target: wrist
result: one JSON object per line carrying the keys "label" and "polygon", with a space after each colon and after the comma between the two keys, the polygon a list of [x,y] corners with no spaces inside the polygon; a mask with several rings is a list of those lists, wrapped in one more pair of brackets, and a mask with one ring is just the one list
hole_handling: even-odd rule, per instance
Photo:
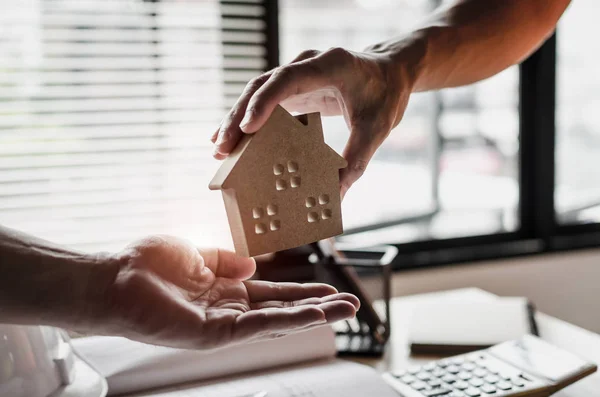
{"label": "wrist", "polygon": [[104,252],[90,255],[85,259],[87,270],[81,282],[85,285],[84,292],[78,312],[78,317],[77,324],[83,330],[102,331],[111,324],[116,316],[114,312],[113,295],[114,285],[119,273],[125,265],[126,258],[112,254]]}
{"label": "wrist", "polygon": [[427,32],[424,30],[418,30],[402,38],[380,43],[370,46],[365,49],[365,53],[370,54],[376,57],[386,70],[387,79],[397,85],[397,89],[403,91],[409,89],[411,93],[416,91],[420,91],[422,77],[425,75],[427,52]]}

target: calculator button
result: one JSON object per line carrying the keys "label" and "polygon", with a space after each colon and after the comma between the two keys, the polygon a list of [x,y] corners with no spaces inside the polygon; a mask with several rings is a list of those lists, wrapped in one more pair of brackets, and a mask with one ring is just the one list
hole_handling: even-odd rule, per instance
{"label": "calculator button", "polygon": [[472,354],[471,354],[466,357],[468,361],[472,362],[476,362],[478,360],[483,358],[483,356],[479,354],[474,353]]}
{"label": "calculator button", "polygon": [[533,382],[533,379],[532,379],[526,375],[522,373],[518,376],[523,379],[530,382]]}
{"label": "calculator button", "polygon": [[472,372],[474,376],[478,377],[482,377],[486,376],[488,372],[485,370],[481,368],[478,368]]}
{"label": "calculator button", "polygon": [[438,379],[433,379],[428,382],[429,386],[434,387],[438,387],[442,385],[442,382]]}
{"label": "calculator button", "polygon": [[497,388],[503,390],[508,390],[512,389],[512,385],[509,383],[505,381],[501,381],[496,384],[496,386]]}
{"label": "calculator button", "polygon": [[463,364],[462,365],[462,369],[466,371],[472,371],[477,367],[471,362],[467,362]]}
{"label": "calculator button", "polygon": [[458,366],[454,365],[451,365],[446,368],[446,371],[451,374],[458,374],[460,372],[460,368]]}
{"label": "calculator button", "polygon": [[429,363],[423,366],[423,370],[428,371],[432,371],[437,368],[436,363],[431,362],[433,363]]}
{"label": "calculator button", "polygon": [[422,391],[421,392],[424,396],[429,397],[440,396],[449,394],[452,390],[445,388],[436,388],[434,389]]}
{"label": "calculator button", "polygon": [[484,384],[486,385],[481,386],[480,390],[485,393],[490,394],[495,393],[496,391],[496,387],[493,387],[495,386],[488,384]]}
{"label": "calculator button", "polygon": [[450,365],[451,365],[451,363],[450,361],[446,359],[447,360],[442,360],[437,363],[439,367],[444,368],[445,368]]}
{"label": "calculator button", "polygon": [[469,383],[473,386],[478,387],[482,386],[485,383],[479,378],[472,378]]}
{"label": "calculator button", "polygon": [[452,361],[453,364],[458,365],[463,364],[465,360],[463,357],[455,357],[457,358],[453,358]]}
{"label": "calculator button", "polygon": [[419,366],[415,366],[411,367],[407,370],[409,374],[415,375],[421,371],[421,367]]}
{"label": "calculator button", "polygon": [[448,374],[447,374],[441,378],[443,382],[450,384],[451,384],[457,381],[457,379],[454,375]]}
{"label": "calculator button", "polygon": [[457,390],[453,391],[446,397],[463,397],[466,395],[462,392]]}
{"label": "calculator button", "polygon": [[466,382],[462,381],[458,381],[452,386],[455,388],[459,390],[464,390],[469,388],[469,384]]}
{"label": "calculator button", "polygon": [[443,369],[439,368],[436,368],[431,372],[432,376],[437,377],[439,378],[444,376],[446,373]]}
{"label": "calculator button", "polygon": [[469,388],[464,391],[465,394],[470,397],[477,397],[481,395],[481,393],[478,389],[474,388]]}
{"label": "calculator button", "polygon": [[512,381],[512,383],[516,386],[521,387],[525,386],[525,384],[522,379],[517,378],[513,378]]}
{"label": "calculator button", "polygon": [[412,383],[410,386],[414,389],[418,391],[424,390],[429,388],[427,384],[426,383],[421,381],[419,381]]}
{"label": "calculator button", "polygon": [[477,365],[483,368],[487,368],[488,364],[487,366],[487,361],[482,359],[476,361],[476,365]]}
{"label": "calculator button", "polygon": [[406,375],[402,377],[401,376],[401,381],[406,384],[410,384],[416,381],[416,378],[414,376],[410,375]]}
{"label": "calculator button", "polygon": [[506,381],[508,381],[512,378],[511,377],[509,374],[505,374],[501,373],[497,375],[502,379]]}
{"label": "calculator button", "polygon": [[494,375],[487,375],[484,380],[488,383],[490,384],[494,384],[498,382],[499,382],[500,378],[498,376]]}
{"label": "calculator button", "polygon": [[431,379],[431,375],[427,372],[418,372],[420,373],[416,374],[416,378],[422,381],[426,381],[430,379]]}
{"label": "calculator button", "polygon": [[397,370],[399,371],[395,371],[391,372],[392,376],[394,376],[396,378],[401,378],[407,374],[408,373],[404,370]]}

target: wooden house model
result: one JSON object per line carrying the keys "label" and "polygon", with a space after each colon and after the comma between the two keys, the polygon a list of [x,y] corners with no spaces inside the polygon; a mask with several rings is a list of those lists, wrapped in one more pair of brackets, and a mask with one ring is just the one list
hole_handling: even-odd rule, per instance
{"label": "wooden house model", "polygon": [[211,190],[221,190],[223,197],[236,253],[245,256],[253,256],[293,248],[343,233],[339,180],[339,170],[346,167],[347,162],[324,142],[320,114],[316,113],[294,116],[278,105],[264,126],[254,134],[245,134],[231,154],[227,157],[209,185]]}

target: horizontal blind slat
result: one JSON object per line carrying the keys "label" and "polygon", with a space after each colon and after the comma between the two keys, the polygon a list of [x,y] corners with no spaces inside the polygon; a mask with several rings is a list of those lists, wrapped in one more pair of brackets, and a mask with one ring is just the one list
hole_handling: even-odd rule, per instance
{"label": "horizontal blind slat", "polygon": [[57,70],[74,69],[101,70],[135,69],[139,70],[171,68],[182,69],[207,68],[211,69],[216,67],[260,69],[266,66],[265,60],[261,58],[242,57],[238,59],[234,58],[226,58],[216,65],[213,58],[206,56],[185,56],[151,57],[146,56],[132,57],[119,57],[99,56],[92,58],[62,57],[52,57],[26,61],[15,59],[0,59],[0,68],[9,69]]}
{"label": "horizontal blind slat", "polygon": [[[164,149],[160,151],[136,151],[112,153],[109,157],[102,153],[72,153],[66,156],[62,153],[48,153],[43,155],[33,154],[23,154],[11,156],[3,156],[0,160],[0,172],[4,172],[0,177],[0,182],[13,181],[33,179],[38,175],[43,177],[71,169],[76,170],[80,169],[84,170],[88,167],[96,167],[100,169],[105,166],[114,167],[124,167],[144,166],[163,163],[168,160],[170,164],[177,163],[176,165],[185,167],[187,161],[191,161],[195,164],[205,163],[205,161],[198,161],[199,156],[202,155],[202,151],[196,148],[185,148]],[[31,171],[20,173],[16,178],[13,174],[21,170],[28,170],[35,169]],[[52,171],[47,174],[43,174],[47,169]],[[201,138],[208,139],[207,135]],[[102,170],[109,172],[111,169]]]}
{"label": "horizontal blind slat", "polygon": [[[162,174],[158,174],[154,175],[146,173],[118,178],[102,179],[97,179],[89,178],[76,181],[62,180],[49,180],[46,182],[26,183],[21,181],[14,183],[5,183],[1,184],[0,197],[0,202],[5,198],[18,198],[19,196],[52,195],[57,197],[63,195],[94,194],[97,192],[119,192],[127,190],[152,189],[159,189],[164,188],[165,182],[168,178],[169,189],[172,191],[187,191],[191,188],[186,185],[193,179],[198,177],[198,169],[192,170],[183,167],[180,173],[174,174],[168,173],[163,170]],[[195,185],[196,189],[192,188],[195,193],[200,193],[200,185]]]}
{"label": "horizontal blind slat", "polygon": [[[117,139],[139,137],[144,137],[167,136],[175,138],[181,135],[201,134],[207,131],[214,131],[216,128],[215,124],[220,120],[215,118],[203,123],[194,122],[190,123],[181,121],[177,123],[166,124],[146,123],[116,126],[107,126],[103,125],[93,126],[56,126],[44,128],[26,128],[4,129],[0,135],[1,142],[18,142],[42,140],[46,140],[52,138],[56,140],[85,139],[91,140],[106,139]],[[2,164],[4,159],[0,159],[0,164]]]}
{"label": "horizontal blind slat", "polygon": [[[38,207],[4,210],[0,210],[0,222],[13,222],[25,218],[33,219],[32,218],[41,216],[48,221],[62,221],[66,219],[91,219],[109,216],[121,217],[134,216],[138,214],[157,213],[164,212],[164,207],[166,206],[165,197],[153,196],[141,201],[128,201],[101,203],[97,203],[94,205],[70,206],[57,206],[54,208]],[[168,206],[176,206],[179,204],[187,204],[187,208],[192,208],[192,205],[198,205],[198,197],[171,197],[168,202]]]}
{"label": "horizontal blind slat", "polygon": [[183,84],[142,84],[100,85],[44,86],[22,87],[17,88],[9,87],[0,91],[0,101],[5,101],[16,98],[22,100],[28,98],[53,99],[80,98],[114,98],[137,97],[158,97],[171,95],[189,98],[196,98],[206,95],[213,95],[217,97],[226,93],[225,89],[232,89],[230,85],[223,87],[223,90],[218,90],[216,86],[204,85],[202,90],[195,90]]}
{"label": "horizontal blind slat", "polygon": [[74,179],[79,178],[105,179],[108,180],[117,177],[137,175],[145,173],[149,175],[159,175],[164,172],[164,167],[168,164],[169,166],[195,169],[201,175],[203,175],[204,169],[212,169],[202,162],[192,166],[189,162],[177,161],[177,151],[172,151],[172,158],[165,158],[163,162],[158,160],[136,164],[132,164],[124,163],[123,165],[113,164],[93,165],[91,166],[83,165],[75,167],[60,167],[37,169],[14,169],[9,172],[4,172],[0,177],[0,184],[5,183],[13,183],[21,181],[36,181],[41,182],[49,180]]}
{"label": "horizontal blind slat", "polygon": [[200,70],[171,70],[167,69],[134,71],[124,70],[108,71],[104,70],[88,71],[30,71],[18,70],[0,73],[0,84],[5,85],[3,89],[12,86],[30,87],[34,81],[37,85],[86,85],[125,83],[129,84],[144,83],[153,83],[162,85],[179,82],[206,83],[222,81],[226,84],[230,82],[244,83],[256,76],[256,72],[224,70],[213,68]]}
{"label": "horizontal blind slat", "polygon": [[138,43],[116,43],[104,44],[70,43],[64,42],[62,43],[52,43],[45,45],[44,55],[47,57],[60,57],[87,56],[91,57],[114,56],[118,55],[137,56],[170,57],[185,54],[194,54],[213,53],[217,51],[224,55],[238,56],[259,57],[265,56],[265,50],[264,46],[258,45],[220,45],[220,43],[149,43],[142,44]]}
{"label": "horizontal blind slat", "polygon": [[57,141],[48,140],[44,142],[14,143],[3,141],[0,147],[0,155],[5,156],[11,156],[23,154],[77,153],[83,153],[123,151],[162,150],[177,148],[203,148],[207,151],[211,145],[209,141],[191,136],[184,136],[170,139],[166,137],[161,137],[151,138],[141,137],[129,139],[101,140],[79,140]]}
{"label": "horizontal blind slat", "polygon": [[[105,125],[113,125],[147,123],[174,123],[183,121],[186,122],[200,122],[210,120],[218,120],[220,113],[216,111],[208,112],[200,112],[192,110],[141,110],[134,112],[108,112],[78,113],[56,113],[32,115],[25,114],[10,116],[0,116],[0,134],[3,128],[13,128],[16,126],[38,127],[42,128],[53,125],[70,126]],[[0,148],[0,153],[2,153],[2,148]]]}

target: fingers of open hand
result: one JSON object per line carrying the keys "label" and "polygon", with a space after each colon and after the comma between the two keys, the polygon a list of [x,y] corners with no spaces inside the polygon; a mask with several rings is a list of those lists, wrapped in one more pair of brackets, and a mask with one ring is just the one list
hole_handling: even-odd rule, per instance
{"label": "fingers of open hand", "polygon": [[250,81],[246,86],[242,94],[238,99],[236,103],[223,120],[215,133],[211,136],[211,140],[215,145],[214,157],[218,159],[224,159],[236,146],[243,133],[239,126],[246,111],[249,102],[252,96],[269,78],[272,71],[264,74]]}
{"label": "fingers of open hand", "polygon": [[293,301],[268,301],[255,303],[250,306],[254,309],[275,308],[298,307],[313,305],[321,309],[324,313],[328,322],[334,322],[353,317],[360,306],[360,302],[356,296],[348,293],[338,293],[319,298],[310,298]]}
{"label": "fingers of open hand", "polygon": [[330,285],[317,283],[307,283],[303,284],[295,283],[279,283],[255,280],[244,281],[245,286],[247,290],[250,302],[277,301],[293,301],[316,297],[319,298],[337,293],[336,289]]}
{"label": "fingers of open hand", "polygon": [[255,273],[256,267],[255,259],[251,258],[238,256],[234,252],[222,249],[199,249],[199,251],[204,260],[205,266],[209,268],[217,277],[221,277],[235,279],[244,280],[250,277]]}
{"label": "fingers of open hand", "polygon": [[314,297],[290,301],[273,300],[251,303],[251,309],[273,308],[296,307],[306,305],[318,305],[324,303],[342,301],[349,303],[357,310],[360,308],[360,300],[355,296],[348,293],[336,293],[322,297]]}
{"label": "fingers of open hand", "polygon": [[232,334],[232,340],[239,341],[260,338],[274,334],[287,333],[299,329],[305,328],[311,325],[324,324],[326,320],[325,314],[319,307],[312,305],[288,308],[268,308],[250,311],[242,314],[236,318]]}

